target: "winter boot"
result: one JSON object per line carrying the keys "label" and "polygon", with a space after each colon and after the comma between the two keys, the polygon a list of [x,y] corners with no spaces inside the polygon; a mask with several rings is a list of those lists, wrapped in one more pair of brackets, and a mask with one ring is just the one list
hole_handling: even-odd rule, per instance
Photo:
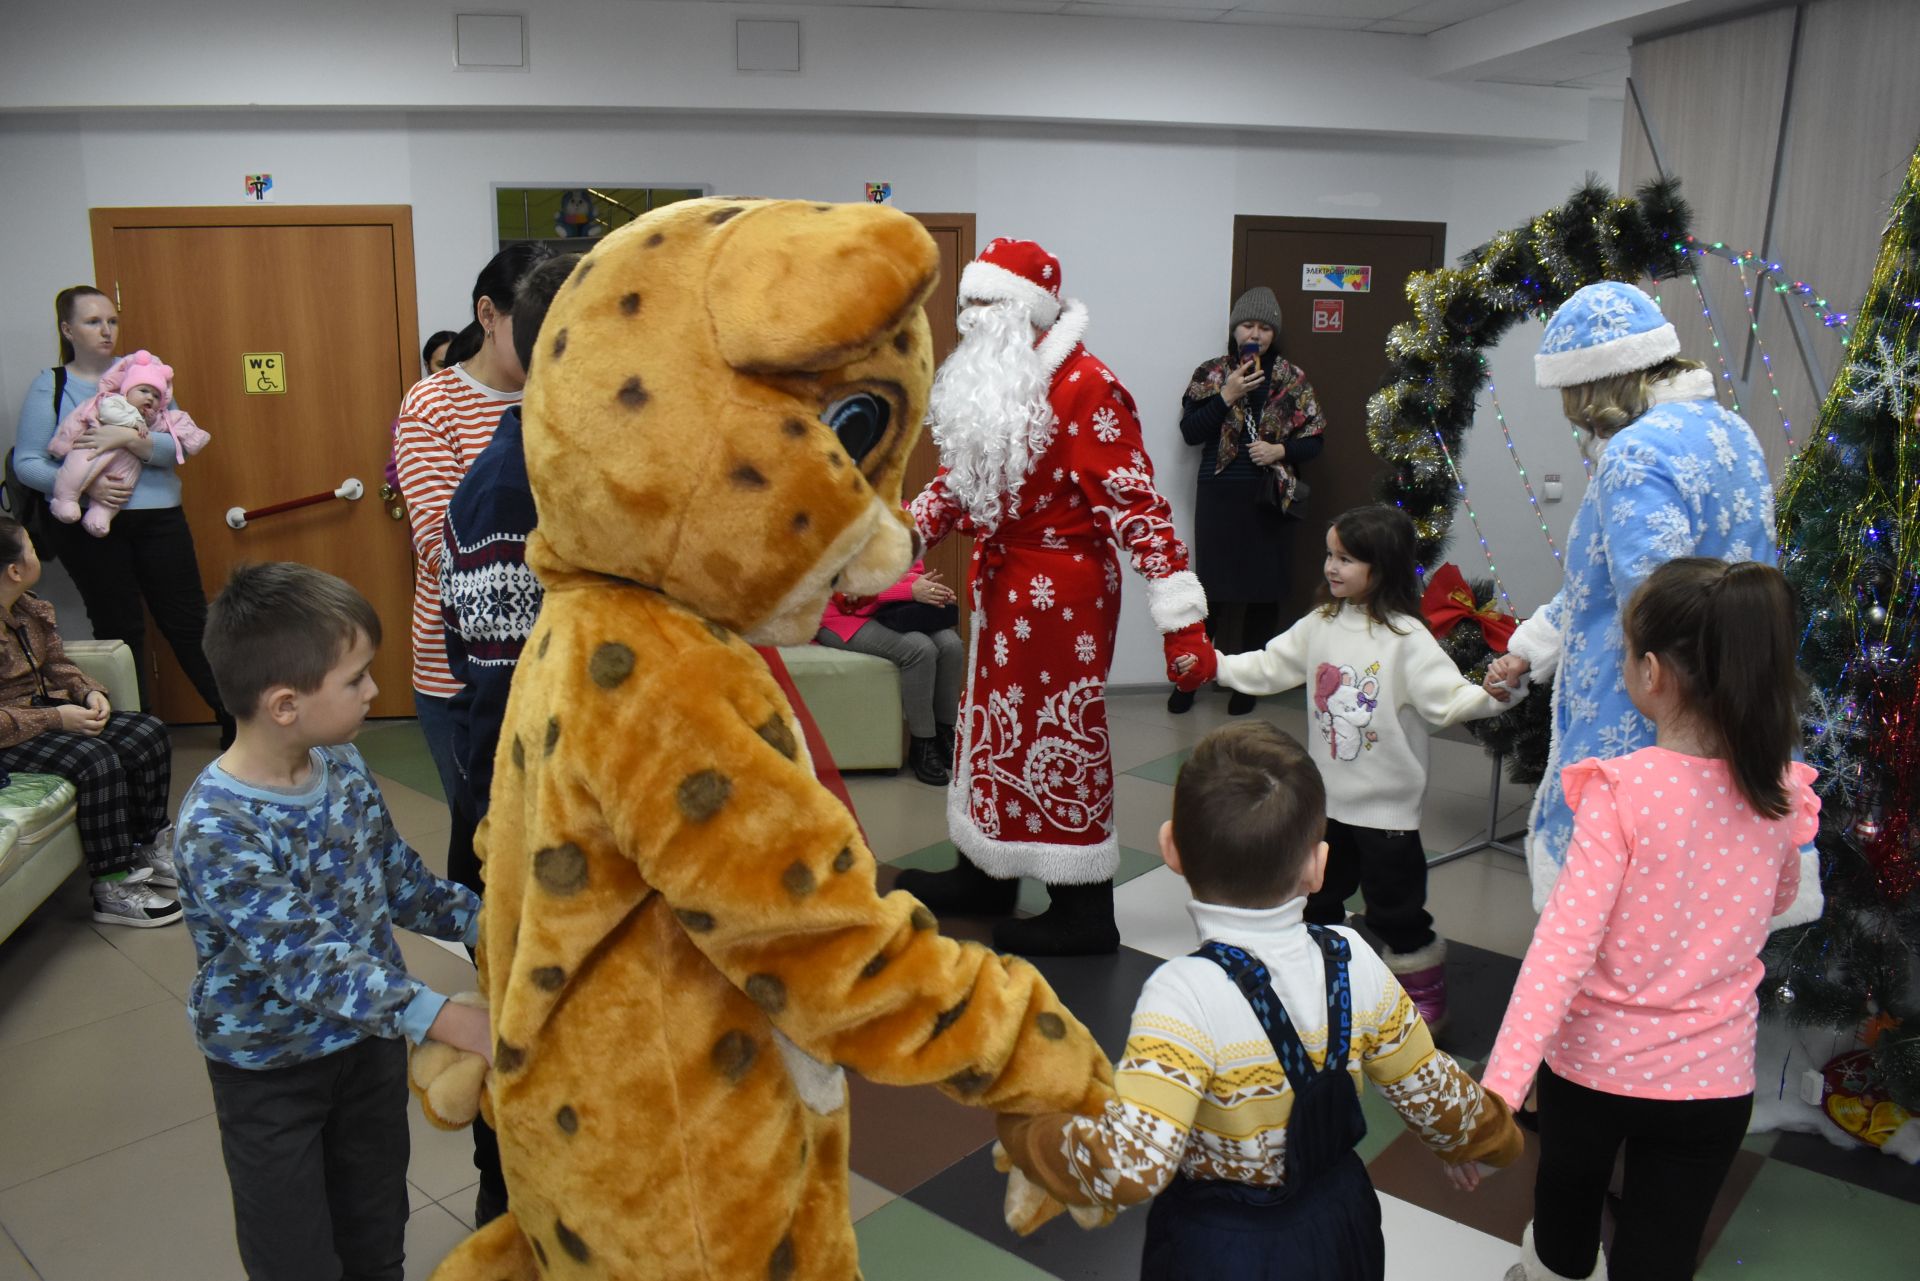
{"label": "winter boot", "polygon": [[955,725],[937,723],[935,739],[938,743],[942,762],[950,772],[955,768],[955,753],[956,729]]}
{"label": "winter boot", "polygon": [[1235,690],[1231,695],[1228,705],[1228,715],[1233,716],[1243,716],[1252,712],[1256,705],[1256,700],[1253,695]]}
{"label": "winter boot", "polygon": [[1014,910],[1019,888],[1019,878],[1000,879],[990,876],[961,854],[952,869],[940,872],[908,868],[899,873],[895,885],[913,896],[938,915],[1007,915]]}
{"label": "winter boot", "polygon": [[1411,952],[1384,951],[1382,955],[1390,970],[1398,979],[1431,1031],[1438,1031],[1444,1024],[1448,1014],[1447,986],[1445,962],[1447,953],[1446,940],[1437,936],[1430,944]]}
{"label": "winter boot", "polygon": [[994,928],[993,939],[996,950],[1028,956],[1064,956],[1110,954],[1118,950],[1119,936],[1114,917],[1112,880],[1097,883],[1049,886],[1050,906],[1045,912],[1033,917],[1004,921]]}
{"label": "winter boot", "polygon": [[908,764],[914,776],[923,783],[938,787],[946,787],[950,781],[949,771],[942,756],[938,737],[919,738],[914,736],[910,741],[908,753]]}
{"label": "winter boot", "polygon": [[1169,694],[1166,705],[1169,713],[1177,715],[1184,714],[1191,710],[1195,701],[1195,692],[1176,689]]}
{"label": "winter boot", "polygon": [[1539,1259],[1534,1244],[1533,1224],[1529,1223],[1523,1231],[1522,1259],[1505,1273],[1504,1281],[1607,1281],[1608,1274],[1604,1252],[1597,1251],[1593,1270],[1584,1278],[1566,1277],[1547,1268]]}

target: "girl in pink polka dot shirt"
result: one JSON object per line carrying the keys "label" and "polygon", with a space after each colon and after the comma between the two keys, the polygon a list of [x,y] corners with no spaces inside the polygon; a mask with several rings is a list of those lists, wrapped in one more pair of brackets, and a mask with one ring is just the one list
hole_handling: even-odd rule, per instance
{"label": "girl in pink polka dot shirt", "polygon": [[1598,1258],[1601,1210],[1619,1148],[1626,1145],[1627,1173],[1612,1254],[1612,1274],[1640,1281],[1690,1277],[1709,1211],[1744,1136],[1752,1102],[1760,954],[1771,918],[1793,902],[1799,887],[1799,847],[1814,837],[1819,809],[1811,768],[1790,758],[1799,741],[1800,678],[1795,668],[1794,607],[1785,579],[1769,565],[1684,557],[1663,565],[1645,581],[1624,610],[1627,690],[1636,707],[1658,726],[1656,745],[1613,760],[1582,760],[1561,775],[1577,820],[1567,862],[1535,930],[1483,1082],[1518,1110],[1538,1076],[1541,1159],[1535,1188],[1535,1217],[1508,1281],[1605,1278],[1608,1265]]}

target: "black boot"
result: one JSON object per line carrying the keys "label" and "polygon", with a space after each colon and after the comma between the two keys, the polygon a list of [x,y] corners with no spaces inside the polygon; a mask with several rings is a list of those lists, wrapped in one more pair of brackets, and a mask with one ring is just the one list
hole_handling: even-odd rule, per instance
{"label": "black boot", "polygon": [[1228,712],[1229,716],[1242,716],[1248,714],[1254,710],[1256,703],[1255,697],[1247,693],[1234,691],[1229,699]]}
{"label": "black boot", "polygon": [[913,774],[919,781],[933,786],[944,787],[950,783],[950,775],[942,756],[937,737],[924,738],[914,737],[909,740],[908,764]]}
{"label": "black boot", "polygon": [[936,724],[935,738],[939,745],[942,760],[950,772],[956,768],[955,748],[956,728],[953,724]]}
{"label": "black boot", "polygon": [[1002,922],[993,929],[993,941],[997,950],[1029,956],[1061,956],[1111,954],[1118,950],[1119,938],[1113,910],[1113,882],[1109,880],[1091,884],[1049,885],[1050,907],[1038,916]]}
{"label": "black boot", "polygon": [[1195,700],[1195,692],[1176,689],[1169,694],[1166,705],[1169,712],[1176,715],[1187,713],[1193,707]]}
{"label": "black boot", "polygon": [[1002,879],[991,877],[962,855],[951,870],[940,872],[908,868],[898,874],[894,888],[906,891],[938,915],[1006,915],[1013,911],[1018,896],[1019,878]]}

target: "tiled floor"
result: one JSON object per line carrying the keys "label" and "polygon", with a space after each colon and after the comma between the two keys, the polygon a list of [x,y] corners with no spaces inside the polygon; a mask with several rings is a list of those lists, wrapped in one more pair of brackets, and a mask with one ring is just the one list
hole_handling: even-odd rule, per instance
{"label": "tiled floor", "polygon": [[[0,1186],[0,1281],[228,1281],[241,1276],[205,1071],[190,1039],[182,1002],[194,965],[185,930],[134,931],[91,924],[84,882],[75,877],[0,949]],[[986,1159],[991,1119],[926,1090],[894,1090],[854,1083],[853,1203],[868,1281],[1037,1281],[1135,1276],[1143,1214],[1096,1235],[1059,1223],[1022,1242],[999,1225],[999,1181]],[[1702,1278],[1910,1277],[1913,1241],[1920,1238],[1920,1176],[1878,1154],[1839,1150],[1806,1135],[1754,1137],[1723,1197]],[[1205,695],[1191,715],[1170,717],[1159,694],[1121,694],[1109,700],[1118,770],[1117,831],[1126,852],[1116,906],[1125,946],[1119,957],[1046,962],[1047,976],[1110,1050],[1118,1049],[1140,981],[1163,958],[1192,950],[1183,884],[1151,856],[1185,749],[1225,719],[1223,698]],[[1468,1198],[1451,1192],[1391,1111],[1370,1093],[1364,1155],[1382,1192],[1390,1278],[1496,1278],[1511,1261],[1530,1198],[1530,1160]],[[1441,1042],[1470,1062],[1485,1053],[1532,926],[1527,879],[1517,859],[1486,851],[1433,871],[1429,904],[1451,941],[1456,1014]],[[471,1223],[474,1181],[468,1137],[434,1131],[414,1116],[407,1277],[423,1277]],[[893,865],[946,860],[943,796],[903,774],[849,778],[852,799],[877,854]],[[403,721],[371,727],[361,739],[401,830],[436,867],[443,863],[448,819],[417,731]],[[1452,849],[1486,827],[1488,761],[1471,745],[1437,740],[1422,832],[1431,850]],[[443,991],[472,986],[465,956],[411,935],[401,942],[414,971]],[[175,796],[214,752],[209,733],[190,729],[176,736]],[[1508,787],[1502,797],[1502,833],[1523,825],[1529,789]],[[1302,727],[1298,700],[1279,698],[1260,711],[1295,733]],[[978,935],[978,924],[951,922],[952,932]]]}

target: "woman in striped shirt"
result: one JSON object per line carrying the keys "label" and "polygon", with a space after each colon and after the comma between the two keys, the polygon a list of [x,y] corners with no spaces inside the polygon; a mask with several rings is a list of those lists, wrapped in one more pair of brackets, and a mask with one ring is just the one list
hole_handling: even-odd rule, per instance
{"label": "woman in striped shirt", "polygon": [[512,345],[511,313],[521,277],[548,254],[542,246],[521,243],[498,252],[481,271],[473,289],[473,322],[456,341],[479,339],[478,353],[415,384],[402,402],[395,440],[399,487],[407,507],[415,557],[412,623],[412,680],[416,711],[444,789],[451,796],[456,775],[448,703],[461,687],[449,671],[445,650],[439,584],[443,547],[443,521],[451,495],[473,461],[491,440],[503,411],[521,400],[525,373]]}

